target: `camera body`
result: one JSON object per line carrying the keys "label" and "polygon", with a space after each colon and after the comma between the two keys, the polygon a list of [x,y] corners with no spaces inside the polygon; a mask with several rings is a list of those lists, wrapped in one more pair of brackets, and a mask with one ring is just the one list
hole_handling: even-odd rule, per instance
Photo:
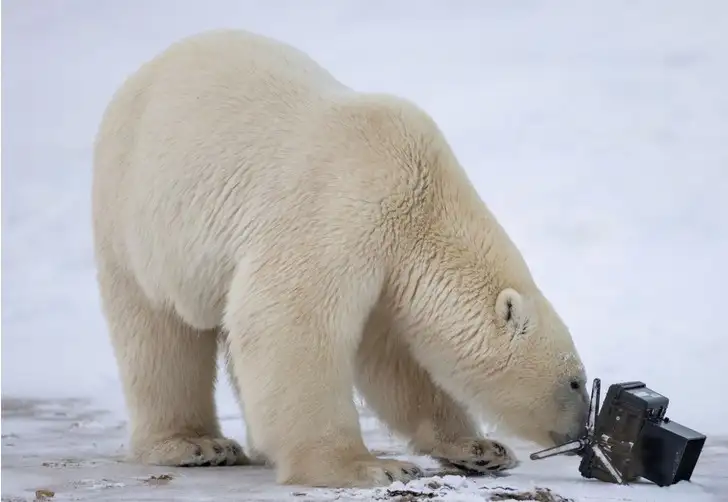
{"label": "camera body", "polygon": [[[643,477],[660,486],[667,486],[681,481],[690,479],[705,442],[706,436],[668,419],[666,413],[669,403],[668,398],[646,387],[643,382],[636,381],[610,385],[596,422],[594,438],[602,448],[614,467],[621,473],[625,483]],[[613,477],[596,457],[593,451],[586,449],[583,454],[579,469],[583,477],[613,482]]]}
{"label": "camera body", "polygon": [[666,415],[669,399],[647,387],[643,382],[633,381],[610,385],[601,409],[599,405],[600,380],[595,378],[592,392],[589,419],[583,437],[567,443],[532,454],[531,459],[536,460],[567,453],[575,453],[582,456],[579,469],[582,476],[607,482],[625,484],[644,478],[660,486],[668,486],[683,480],[689,481],[702,451],[707,436],[668,419]]}

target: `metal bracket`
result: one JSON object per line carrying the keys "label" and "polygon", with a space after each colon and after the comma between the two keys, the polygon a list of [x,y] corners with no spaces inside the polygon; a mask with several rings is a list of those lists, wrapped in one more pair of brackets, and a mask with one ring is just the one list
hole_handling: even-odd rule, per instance
{"label": "metal bracket", "polygon": [[591,392],[589,413],[584,433],[584,435],[578,439],[559,445],[536,452],[530,455],[530,460],[538,460],[558,455],[569,453],[575,453],[582,456],[588,448],[596,458],[600,461],[613,478],[616,483],[623,484],[623,477],[611,462],[606,454],[604,453],[603,446],[595,434],[597,417],[599,416],[600,398],[600,390],[601,384],[600,379],[595,378],[593,384]]}

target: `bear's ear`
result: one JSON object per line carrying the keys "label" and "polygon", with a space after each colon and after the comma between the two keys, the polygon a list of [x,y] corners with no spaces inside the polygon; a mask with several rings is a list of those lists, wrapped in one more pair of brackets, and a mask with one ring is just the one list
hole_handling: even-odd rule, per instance
{"label": "bear's ear", "polygon": [[506,288],[499,293],[496,299],[495,306],[496,314],[501,322],[506,325],[512,337],[521,334],[525,334],[529,322],[528,315],[524,300],[520,293],[511,288]]}

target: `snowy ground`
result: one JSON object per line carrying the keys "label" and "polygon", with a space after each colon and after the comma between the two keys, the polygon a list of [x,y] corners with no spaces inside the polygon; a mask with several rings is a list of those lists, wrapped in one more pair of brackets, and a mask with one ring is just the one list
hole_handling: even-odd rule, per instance
{"label": "snowy ground", "polygon": [[[568,321],[591,375],[610,382],[639,379],[671,397],[670,417],[710,436],[692,481],[661,489],[647,483],[623,488],[581,479],[574,458],[529,462],[527,445],[518,449],[525,463],[504,478],[449,478],[439,492],[442,500],[497,500],[500,493],[544,487],[576,501],[687,501],[728,500],[728,405],[724,309],[728,248],[728,40],[728,4],[722,0],[687,2],[678,0],[586,2],[437,2],[331,1],[285,2],[158,0],[33,2],[3,1],[2,232],[2,492],[3,500],[33,500],[35,489],[53,490],[57,500],[366,500],[397,497],[396,493],[299,489],[274,486],[272,471],[244,468],[172,470],[121,463],[126,431],[118,379],[99,310],[91,260],[89,203],[91,142],[103,108],[122,79],[143,61],[177,38],[208,28],[241,27],[278,37],[306,50],[348,84],[359,89],[395,92],[415,100],[436,118],[479,189],[523,251],[541,285]],[[243,441],[244,428],[225,380],[218,393],[225,432]],[[386,454],[403,455],[402,442],[390,437],[363,411],[367,443]],[[168,473],[172,479],[149,479]]]}

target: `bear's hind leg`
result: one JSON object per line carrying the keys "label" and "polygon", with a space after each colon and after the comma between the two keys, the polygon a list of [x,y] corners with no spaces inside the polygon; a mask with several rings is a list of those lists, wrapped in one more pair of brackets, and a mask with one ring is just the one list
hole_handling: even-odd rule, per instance
{"label": "bear's hind leg", "polygon": [[[379,291],[370,274],[358,274],[344,264],[329,264],[335,269],[321,270],[306,259],[294,264],[267,264],[238,271],[230,292],[225,320],[234,372],[244,406],[252,442],[276,468],[278,483],[326,487],[367,487],[387,485],[396,480],[405,482],[421,474],[420,468],[411,463],[378,458],[369,452],[362,439],[358,415],[353,399],[353,370],[356,348],[365,319]],[[341,270],[349,271],[344,278]]]}
{"label": "bear's hind leg", "polygon": [[444,466],[469,473],[482,473],[509,469],[518,465],[515,455],[509,448],[499,442],[482,437],[478,427],[463,407],[448,394],[435,385],[428,373],[422,368],[399,338],[384,312],[377,308],[368,321],[357,355],[357,370],[356,383],[368,406],[395,432],[409,439],[411,448],[417,453],[432,456]]}
{"label": "bear's hind leg", "polygon": [[100,266],[99,278],[103,304],[130,417],[131,437],[131,457],[146,464],[176,466],[232,465],[248,463],[239,443],[222,437],[215,410],[214,395],[217,338],[215,331],[199,331],[187,326],[174,313],[151,306],[134,280],[122,272],[109,272]]}

